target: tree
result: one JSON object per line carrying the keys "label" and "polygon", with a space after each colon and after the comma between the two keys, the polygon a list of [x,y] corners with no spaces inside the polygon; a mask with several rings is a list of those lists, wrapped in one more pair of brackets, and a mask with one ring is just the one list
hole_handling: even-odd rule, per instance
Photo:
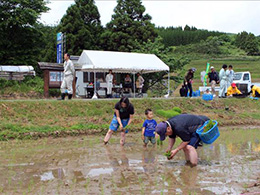
{"label": "tree", "polygon": [[198,29],[195,27],[189,27],[187,24],[182,31],[182,27],[176,27],[178,28],[172,27],[166,27],[168,28],[161,27],[157,28],[158,34],[163,38],[163,42],[165,45],[166,46],[174,46],[185,45],[194,43],[198,43],[202,40],[206,40],[208,37],[213,36],[220,36],[224,34],[224,33],[213,31],[204,30]]}
{"label": "tree", "polygon": [[94,3],[94,0],[75,0],[75,4],[68,8],[66,13],[61,20],[61,22],[58,26],[58,31],[66,34],[66,44],[67,52],[74,55],[79,55],[83,49],[99,49],[99,44],[100,36],[102,32],[102,28],[100,20],[100,15],[96,6]]}
{"label": "tree", "polygon": [[151,22],[151,18],[148,14],[144,14],[146,8],[142,4],[140,0],[117,0],[118,3],[114,10],[115,13],[113,14],[112,19],[107,25],[107,29],[102,35],[102,43],[103,49],[107,50],[120,51],[131,51],[135,49],[138,49],[138,45],[143,44],[143,42],[147,42],[149,40],[154,41],[157,36],[157,33],[154,26]]}
{"label": "tree", "polygon": [[46,62],[56,62],[57,54],[56,50],[57,44],[57,38],[56,40],[57,32],[57,26],[39,25],[39,27],[38,27],[41,32],[43,32],[42,40],[43,44],[42,43],[41,51],[40,60]]}
{"label": "tree", "polygon": [[[154,42],[153,42],[149,40],[147,42],[140,45],[139,49],[133,51],[140,53],[145,53],[154,54],[163,61],[163,62],[169,66],[170,70],[170,72],[173,72],[177,70],[181,70],[185,65],[189,63],[190,60],[184,57],[180,58],[176,58],[172,56],[169,56],[170,50],[170,48],[164,46],[163,42],[161,37],[157,37]],[[156,84],[156,90],[159,94],[163,94],[162,90],[163,91],[167,90],[167,85],[164,84],[165,76],[169,73],[165,72],[161,72],[159,73],[155,73],[147,75],[144,75],[144,78],[147,82],[148,80],[152,81],[150,83],[146,82],[144,88],[146,90],[155,86]],[[171,77],[172,80],[179,81],[179,77],[175,77]]]}
{"label": "tree", "polygon": [[235,45],[240,48],[247,52],[247,55],[259,55],[259,42],[255,36],[255,35],[251,33],[248,33],[245,31],[242,32],[237,34],[235,41]]}
{"label": "tree", "polygon": [[29,64],[33,65],[36,64],[38,57],[40,52],[42,32],[37,28],[38,23],[37,20],[42,12],[46,12],[48,9],[44,0],[1,0],[0,3],[0,58],[1,64],[9,64],[13,65],[20,64]]}

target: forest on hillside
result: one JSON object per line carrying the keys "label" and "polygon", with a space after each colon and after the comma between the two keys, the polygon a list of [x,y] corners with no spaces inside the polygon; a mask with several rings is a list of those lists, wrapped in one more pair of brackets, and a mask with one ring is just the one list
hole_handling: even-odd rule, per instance
{"label": "forest on hillside", "polygon": [[[39,22],[39,18],[41,14],[48,11],[47,1],[43,0],[2,0],[0,3],[0,61],[2,65],[14,65],[23,64],[37,66],[37,62],[41,61],[52,62],[56,62],[56,33],[61,32],[66,33],[66,51],[73,55],[80,55],[83,49],[120,51],[125,52],[131,52],[154,53],[170,66],[171,70],[181,69],[187,62],[184,55],[192,53],[221,55],[239,51],[246,55],[259,55],[259,40],[260,38],[251,33],[243,32],[236,34],[228,34],[223,32],[210,31],[187,26],[181,27],[157,27],[151,21],[152,17],[145,12],[145,8],[142,4],[141,0],[118,0],[110,22],[103,26],[101,24],[99,11],[94,0],[75,0],[75,4],[71,5],[67,10],[65,14],[56,26],[51,26],[45,25]],[[178,57],[169,55],[173,50],[184,56]]]}

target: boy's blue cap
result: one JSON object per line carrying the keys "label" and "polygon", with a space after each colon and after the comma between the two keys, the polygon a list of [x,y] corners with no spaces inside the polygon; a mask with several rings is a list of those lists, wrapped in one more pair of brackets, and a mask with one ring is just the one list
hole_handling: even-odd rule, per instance
{"label": "boy's blue cap", "polygon": [[156,128],[156,133],[160,136],[160,140],[163,141],[164,141],[166,136],[165,133],[166,135],[167,123],[166,122],[162,122],[158,124]]}

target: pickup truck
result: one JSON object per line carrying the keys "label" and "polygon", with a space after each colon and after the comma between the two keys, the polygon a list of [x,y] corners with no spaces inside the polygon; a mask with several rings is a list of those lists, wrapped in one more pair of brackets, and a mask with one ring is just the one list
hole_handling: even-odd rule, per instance
{"label": "pickup truck", "polygon": [[[250,72],[246,71],[248,72],[235,72],[234,75],[233,82],[236,83],[236,84],[238,88],[243,94],[247,93],[251,91],[251,85],[253,85],[260,86],[260,83],[252,83],[251,76]],[[206,91],[208,88],[211,92],[211,87],[209,86],[205,87],[199,87],[199,90],[202,92]],[[216,86],[215,90],[218,91],[219,91],[220,87],[218,86]]]}
{"label": "pickup truck", "polygon": [[243,93],[247,93],[251,91],[251,85],[253,85],[260,86],[260,83],[252,83],[251,76],[250,72],[236,72],[234,75],[233,82],[236,83],[237,86],[239,90]]}

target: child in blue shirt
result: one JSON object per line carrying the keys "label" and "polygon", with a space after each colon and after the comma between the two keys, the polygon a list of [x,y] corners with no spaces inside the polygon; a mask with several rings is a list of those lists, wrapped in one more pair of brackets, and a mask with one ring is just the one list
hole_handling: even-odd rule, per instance
{"label": "child in blue shirt", "polygon": [[146,109],[145,112],[145,114],[147,118],[144,122],[143,124],[142,131],[142,139],[144,142],[144,147],[146,147],[149,141],[154,145],[152,146],[154,146],[156,142],[155,135],[155,129],[157,125],[156,121],[153,118],[153,113],[151,109]]}

